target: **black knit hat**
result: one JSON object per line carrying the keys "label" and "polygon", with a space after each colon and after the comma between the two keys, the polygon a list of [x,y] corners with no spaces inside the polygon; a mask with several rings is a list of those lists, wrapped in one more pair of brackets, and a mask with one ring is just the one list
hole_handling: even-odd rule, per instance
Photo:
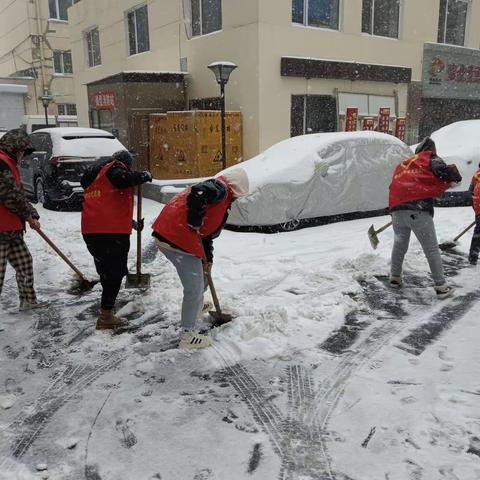
{"label": "black knit hat", "polygon": [[127,167],[131,167],[131,166],[133,162],[133,158],[131,154],[126,150],[116,151],[112,156],[112,159],[119,161],[126,165]]}
{"label": "black knit hat", "polygon": [[436,154],[436,146],[434,141],[429,137],[425,137],[418,145],[415,151],[416,155],[417,154],[424,151],[430,151]]}

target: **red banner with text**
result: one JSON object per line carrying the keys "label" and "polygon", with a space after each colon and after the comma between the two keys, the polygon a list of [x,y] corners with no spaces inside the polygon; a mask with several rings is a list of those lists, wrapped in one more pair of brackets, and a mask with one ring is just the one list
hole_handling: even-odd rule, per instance
{"label": "red banner with text", "polygon": [[400,139],[400,140],[405,141],[406,123],[406,118],[404,117],[399,117],[396,119],[395,128],[395,136]]}
{"label": "red banner with text", "polygon": [[346,132],[357,131],[358,113],[358,108],[354,107],[347,107],[345,115],[345,130]]}
{"label": "red banner with text", "polygon": [[374,130],[374,118],[372,117],[364,117],[363,120],[362,126],[362,130],[366,131],[367,130]]}
{"label": "red banner with text", "polygon": [[390,129],[390,108],[388,107],[381,107],[379,110],[377,129],[379,132],[386,133],[388,134]]}

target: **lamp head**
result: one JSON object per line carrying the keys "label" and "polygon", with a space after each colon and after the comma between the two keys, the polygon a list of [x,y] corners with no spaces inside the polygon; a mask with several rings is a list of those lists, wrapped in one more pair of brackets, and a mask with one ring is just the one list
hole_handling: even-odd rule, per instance
{"label": "lamp head", "polygon": [[214,74],[216,78],[217,84],[226,84],[228,81],[231,74],[233,70],[237,68],[237,65],[231,62],[225,61],[212,62],[208,67]]}
{"label": "lamp head", "polygon": [[45,108],[48,107],[48,106],[53,99],[53,96],[51,95],[42,95],[44,96],[40,97],[42,101],[42,103]]}

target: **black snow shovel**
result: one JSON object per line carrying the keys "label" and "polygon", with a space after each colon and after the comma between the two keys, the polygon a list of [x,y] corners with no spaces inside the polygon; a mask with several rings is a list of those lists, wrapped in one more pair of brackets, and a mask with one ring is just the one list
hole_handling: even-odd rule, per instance
{"label": "black snow shovel", "polygon": [[467,227],[458,235],[451,241],[447,241],[440,244],[439,247],[442,250],[449,250],[454,248],[458,245],[457,241],[474,226],[475,226],[476,222],[474,221]]}
{"label": "black snow shovel", "polygon": [[204,268],[205,275],[207,279],[209,287],[215,307],[215,311],[209,311],[209,314],[213,320],[212,322],[212,326],[219,326],[223,325],[232,321],[234,317],[230,314],[222,312],[211,274],[211,272],[206,261],[206,257],[201,237],[199,236],[199,240],[203,253],[202,263]]}
{"label": "black snow shovel", "polygon": [[87,280],[80,270],[71,262],[68,258],[57,246],[41,229],[36,229],[37,232],[46,242],[67,264],[76,274],[78,277],[78,282],[69,291],[74,294],[86,292],[92,290],[94,286],[99,282],[97,281],[91,281]]}
{"label": "black snow shovel", "polygon": [[370,241],[371,245],[374,250],[377,249],[379,243],[378,234],[382,232],[391,226],[393,222],[391,220],[390,222],[383,226],[379,229],[375,230],[373,223],[368,230],[368,237]]}
{"label": "black snow shovel", "polygon": [[131,273],[127,274],[126,283],[125,287],[128,289],[137,288],[143,288],[145,289],[149,287],[151,278],[150,274],[146,274],[141,272],[142,264],[142,226],[143,228],[142,211],[143,186],[139,184],[137,192],[137,250],[136,269],[136,273]]}

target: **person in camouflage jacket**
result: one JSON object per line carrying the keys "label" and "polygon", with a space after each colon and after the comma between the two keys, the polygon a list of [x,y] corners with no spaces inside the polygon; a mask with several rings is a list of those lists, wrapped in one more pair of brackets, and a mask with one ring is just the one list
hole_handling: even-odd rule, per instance
{"label": "person in camouflage jacket", "polygon": [[40,229],[39,217],[38,213],[28,201],[25,193],[21,184],[17,164],[26,154],[30,154],[33,150],[29,136],[22,129],[15,129],[7,132],[0,140],[0,293],[2,292],[7,262],[15,269],[20,301],[20,310],[28,310],[45,305],[38,302],[34,287],[33,264],[32,257],[24,240],[24,234],[26,222],[33,229]]}

